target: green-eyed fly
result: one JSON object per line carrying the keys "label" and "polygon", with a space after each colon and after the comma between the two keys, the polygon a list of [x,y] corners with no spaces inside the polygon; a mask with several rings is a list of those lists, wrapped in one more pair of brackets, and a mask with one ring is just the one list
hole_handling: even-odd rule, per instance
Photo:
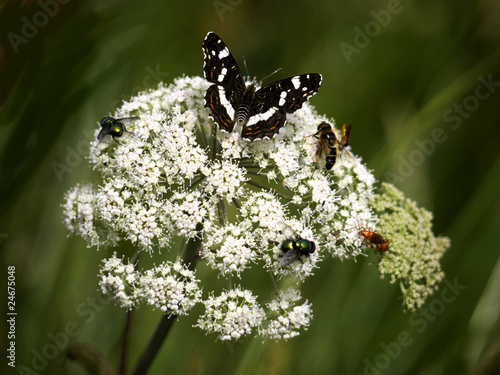
{"label": "green-eyed fly", "polygon": [[115,142],[120,143],[116,139],[116,137],[121,137],[124,132],[128,132],[126,129],[125,124],[130,124],[130,123],[139,119],[139,117],[129,117],[116,119],[112,117],[104,117],[100,122],[101,129],[98,135],[97,139],[101,142],[107,135],[111,135]]}
{"label": "green-eyed fly", "polygon": [[314,242],[304,239],[294,231],[294,230],[284,223],[280,222],[279,224],[281,228],[280,230],[289,238],[283,241],[280,248],[284,255],[280,259],[279,265],[284,268],[291,264],[295,261],[303,256],[309,257],[315,250],[316,246]]}

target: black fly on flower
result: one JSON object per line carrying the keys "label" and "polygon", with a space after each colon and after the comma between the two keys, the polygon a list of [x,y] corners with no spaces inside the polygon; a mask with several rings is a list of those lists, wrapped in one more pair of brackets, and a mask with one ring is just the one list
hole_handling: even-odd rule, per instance
{"label": "black fly on flower", "polygon": [[100,122],[101,129],[98,135],[97,139],[101,142],[107,135],[111,135],[115,142],[120,143],[115,139],[123,136],[124,132],[130,133],[125,126],[139,119],[139,117],[132,117],[120,118],[116,119],[112,117],[104,117]]}
{"label": "black fly on flower", "polygon": [[288,238],[284,240],[281,244],[280,248],[283,253],[279,263],[281,267],[286,267],[288,266],[297,260],[301,260],[302,256],[308,257],[315,252],[316,246],[314,242],[303,238],[289,226],[282,222],[278,222],[278,226],[280,229]]}

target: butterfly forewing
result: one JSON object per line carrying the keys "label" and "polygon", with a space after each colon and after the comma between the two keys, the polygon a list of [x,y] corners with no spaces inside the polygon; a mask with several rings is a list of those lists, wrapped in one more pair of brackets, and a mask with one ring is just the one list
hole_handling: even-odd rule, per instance
{"label": "butterfly forewing", "polygon": [[209,31],[202,45],[204,53],[204,70],[206,79],[210,82],[218,85],[227,86],[233,90],[238,90],[242,93],[245,89],[245,83],[236,61],[226,45],[224,43],[215,33]]}
{"label": "butterfly forewing", "polygon": [[202,45],[204,56],[204,71],[206,79],[215,85],[210,86],[205,95],[205,106],[211,109],[211,116],[221,129],[230,132],[234,129],[234,116],[239,104],[241,98],[246,88],[242,75],[234,57],[221,39],[214,33],[210,31],[207,35]]}
{"label": "butterfly forewing", "polygon": [[256,92],[253,107],[252,105],[251,115],[253,109],[260,109],[264,112],[273,107],[279,107],[284,109],[286,113],[291,113],[301,108],[303,103],[306,101],[319,90],[321,83],[321,75],[316,73],[310,73],[287,78],[277,81],[265,86]]}

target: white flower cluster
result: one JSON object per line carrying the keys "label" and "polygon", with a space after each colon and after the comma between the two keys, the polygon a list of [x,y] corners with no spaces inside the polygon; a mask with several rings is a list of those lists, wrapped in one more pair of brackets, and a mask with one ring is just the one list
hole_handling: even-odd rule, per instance
{"label": "white flower cluster", "polygon": [[300,298],[300,294],[299,290],[289,289],[285,292],[281,292],[278,298],[273,300],[266,305],[272,317],[267,320],[267,327],[261,329],[261,336],[276,340],[281,339],[288,339],[296,336],[300,334],[299,330],[307,328],[312,318],[312,312],[311,305],[307,301],[301,305],[294,305]]}
{"label": "white flower cluster", "polygon": [[137,303],[139,297],[139,291],[137,287],[140,278],[137,272],[136,272],[133,264],[124,264],[122,259],[116,257],[116,253],[114,253],[113,257],[104,260],[104,265],[100,271],[100,286],[103,293],[110,296],[117,301],[120,306],[125,308],[130,309]]}
{"label": "white flower cluster", "polygon": [[[304,279],[328,256],[349,259],[364,254],[365,245],[358,231],[363,227],[375,228],[377,220],[368,203],[373,196],[374,178],[357,157],[349,158],[340,154],[333,169],[329,171],[325,169],[325,160],[317,160],[318,141],[314,134],[322,121],[334,122],[316,114],[307,102],[301,109],[287,116],[287,123],[274,138],[250,141],[241,138],[238,132],[227,133],[219,130],[204,106],[204,97],[208,84],[204,78],[178,78],[172,85],[140,94],[126,103],[114,114],[114,118],[137,117],[115,141],[109,134],[102,142],[91,143],[90,162],[103,178],[99,186],[78,185],[67,194],[64,209],[68,230],[85,238],[89,246],[116,245],[126,240],[140,250],[148,250],[152,256],[160,253],[172,261],[182,249],[171,249],[173,243],[199,241],[201,245],[200,260],[224,277],[239,277],[249,268],[256,268],[277,278],[289,277]],[[295,299],[284,293],[269,309],[276,314],[278,305],[282,319],[274,317],[265,324],[263,310],[249,291],[237,288],[205,301],[207,312],[200,319],[199,326],[219,333],[222,338],[241,336],[257,326],[266,337],[285,338],[295,336],[299,327],[306,327],[311,316],[309,304],[291,307]],[[140,303],[147,303],[171,314],[180,315],[192,306],[182,299],[189,295],[194,302],[198,301],[200,290],[192,278],[186,277],[192,290],[177,290],[180,270],[168,262],[162,265],[168,272],[155,268],[142,274],[124,272],[116,258],[110,258],[103,268],[101,286],[127,308]],[[283,261],[285,254],[280,245],[285,241],[305,241],[313,252],[287,254],[288,263]],[[242,305],[226,306],[222,309],[221,298],[244,301]],[[232,312],[230,323],[226,321],[228,311]]]}
{"label": "white flower cluster", "polygon": [[103,293],[111,295],[121,306],[129,309],[138,304],[143,303],[155,307],[172,316],[187,315],[190,309],[201,300],[201,291],[198,280],[194,277],[194,272],[188,269],[180,263],[165,262],[158,266],[146,271],[142,274],[136,270],[133,264],[124,265],[122,259],[117,258],[115,253],[111,258],[104,260],[104,265],[101,269],[100,285]]}
{"label": "white flower cluster", "polygon": [[207,300],[203,301],[206,310],[204,315],[199,318],[197,326],[208,332],[219,333],[219,339],[224,341],[231,340],[236,340],[245,335],[249,335],[253,329],[259,327],[262,323],[265,317],[265,313],[263,309],[259,304],[256,297],[248,290],[241,289],[240,287],[235,287],[229,291],[223,292],[219,297],[209,296]]}

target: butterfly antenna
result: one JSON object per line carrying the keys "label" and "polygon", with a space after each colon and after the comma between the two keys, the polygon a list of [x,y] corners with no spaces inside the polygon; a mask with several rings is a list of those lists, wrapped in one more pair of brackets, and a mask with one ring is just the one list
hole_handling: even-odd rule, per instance
{"label": "butterfly antenna", "polygon": [[283,68],[279,68],[277,69],[273,72],[259,81],[260,84],[265,80],[270,77],[272,76],[281,70]]}
{"label": "butterfly antenna", "polygon": [[243,57],[243,61],[245,69],[247,76],[247,77],[251,77],[250,76],[247,66],[246,60],[244,56]]}

